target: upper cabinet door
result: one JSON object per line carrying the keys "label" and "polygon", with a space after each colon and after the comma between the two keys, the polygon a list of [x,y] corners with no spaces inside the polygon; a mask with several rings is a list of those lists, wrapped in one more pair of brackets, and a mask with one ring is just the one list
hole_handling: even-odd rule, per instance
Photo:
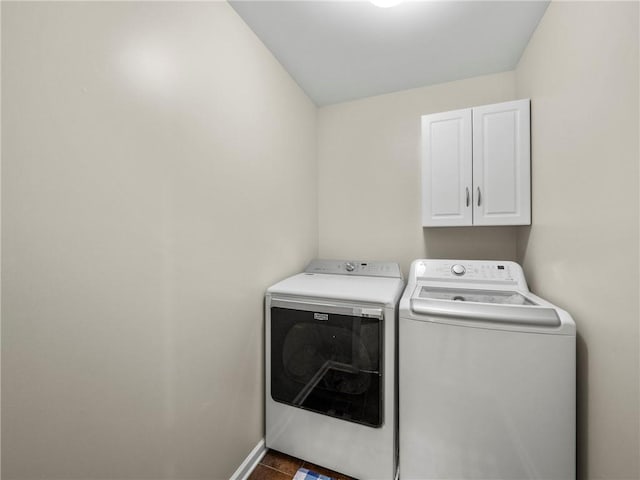
{"label": "upper cabinet door", "polygon": [[473,209],[474,225],[529,225],[531,221],[530,190],[530,101],[527,99],[473,108]]}
{"label": "upper cabinet door", "polygon": [[423,226],[459,226],[472,224],[472,178],[471,109],[460,110],[422,116],[422,208]]}

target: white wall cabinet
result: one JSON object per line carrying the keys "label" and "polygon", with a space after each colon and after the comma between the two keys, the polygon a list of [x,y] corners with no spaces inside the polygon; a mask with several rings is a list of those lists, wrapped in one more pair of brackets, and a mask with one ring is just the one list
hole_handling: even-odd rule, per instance
{"label": "white wall cabinet", "polygon": [[527,99],[422,116],[422,204],[423,226],[516,225],[529,225],[531,220],[530,163],[530,101]]}

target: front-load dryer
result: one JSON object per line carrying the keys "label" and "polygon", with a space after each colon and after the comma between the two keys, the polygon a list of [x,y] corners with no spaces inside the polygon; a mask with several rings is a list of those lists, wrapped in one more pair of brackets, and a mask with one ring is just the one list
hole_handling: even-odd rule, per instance
{"label": "front-load dryer", "polygon": [[412,263],[407,287],[400,303],[399,338],[399,421],[400,479],[405,480],[529,479],[548,480],[575,480],[575,324],[568,313],[529,292],[522,269],[514,262],[479,261],[417,260]]}
{"label": "front-load dryer", "polygon": [[396,263],[317,260],[311,263],[304,272],[279,282],[268,289],[266,296],[266,446],[363,480],[394,480],[397,468],[396,350],[397,305],[404,286],[399,267]]}

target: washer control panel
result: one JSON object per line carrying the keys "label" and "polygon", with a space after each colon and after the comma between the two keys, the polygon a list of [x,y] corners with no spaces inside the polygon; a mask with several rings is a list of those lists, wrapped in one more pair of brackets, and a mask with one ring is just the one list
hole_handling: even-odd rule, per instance
{"label": "washer control panel", "polygon": [[351,260],[314,260],[305,268],[305,273],[330,274],[334,274],[383,277],[402,278],[402,276],[399,265],[393,262],[374,262]]}
{"label": "washer control panel", "polygon": [[521,267],[516,263],[509,261],[488,261],[466,260],[417,260],[412,264],[410,280],[457,282],[509,284],[515,285],[526,284]]}
{"label": "washer control panel", "polygon": [[466,268],[461,264],[454,264],[451,268],[451,272],[455,275],[460,276],[465,274],[466,272]]}

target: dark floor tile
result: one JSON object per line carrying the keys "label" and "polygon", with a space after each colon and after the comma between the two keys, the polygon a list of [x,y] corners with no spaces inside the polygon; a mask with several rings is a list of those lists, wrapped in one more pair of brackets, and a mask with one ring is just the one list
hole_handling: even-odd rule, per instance
{"label": "dark floor tile", "polygon": [[274,450],[268,450],[268,451],[260,462],[263,465],[267,466],[289,475],[291,477],[297,472],[298,468],[302,466],[303,461],[299,459]]}
{"label": "dark floor tile", "polygon": [[333,471],[318,465],[313,464],[309,462],[304,462],[302,466],[308,469],[316,472],[320,474],[328,476],[336,479],[337,480],[357,480],[352,477]]}
{"label": "dark floor tile", "polygon": [[252,472],[248,478],[248,480],[291,480],[291,475],[289,475],[259,463]]}

